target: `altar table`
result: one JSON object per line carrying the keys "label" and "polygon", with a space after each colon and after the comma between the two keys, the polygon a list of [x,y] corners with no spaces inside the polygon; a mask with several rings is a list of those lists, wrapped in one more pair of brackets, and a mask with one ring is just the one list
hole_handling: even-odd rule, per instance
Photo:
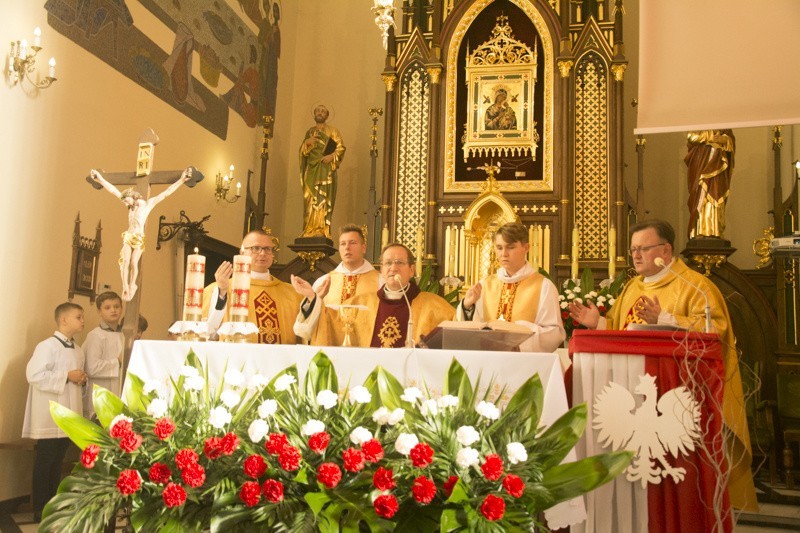
{"label": "altar table", "polygon": [[[270,379],[294,363],[301,382],[310,361],[321,350],[330,358],[335,367],[340,387],[361,385],[374,368],[380,365],[406,386],[427,386],[433,395],[439,395],[448,369],[454,357],[464,367],[474,386],[480,372],[483,389],[494,378],[493,392],[498,393],[503,386],[507,386],[505,401],[532,375],[538,374],[543,385],[544,399],[541,420],[542,425],[550,425],[569,409],[559,356],[551,353],[491,352],[396,348],[391,349],[327,347],[296,345],[268,345],[208,342],[140,341],[134,343],[128,372],[144,380],[157,380],[167,384],[170,377],[177,378],[190,348],[208,369],[210,382],[219,382],[225,368],[241,369],[247,375],[259,373]],[[555,506],[544,513],[550,527],[555,529],[579,522],[585,518],[585,509],[582,497]],[[575,454],[571,452],[568,461],[575,461]]]}
{"label": "altar table", "polygon": [[631,533],[732,531],[732,516],[727,494],[721,413],[724,372],[720,342],[718,335],[680,331],[598,331],[576,330],[568,346],[573,360],[572,405],[587,402],[588,411],[586,431],[575,447],[579,458],[612,451],[598,443],[599,430],[593,427],[595,416],[593,406],[599,394],[608,383],[614,382],[627,389],[636,400],[636,409],[642,404],[642,396],[635,391],[641,376],[646,373],[656,377],[658,398],[671,389],[684,385],[688,387],[701,407],[702,445],[686,456],[674,457],[667,452],[666,459],[673,466],[687,469],[685,479],[676,484],[671,477],[662,478],[660,483],[643,486],[640,481],[629,482],[624,472],[613,481],[586,494],[587,522],[573,527],[572,532],[604,532]]}

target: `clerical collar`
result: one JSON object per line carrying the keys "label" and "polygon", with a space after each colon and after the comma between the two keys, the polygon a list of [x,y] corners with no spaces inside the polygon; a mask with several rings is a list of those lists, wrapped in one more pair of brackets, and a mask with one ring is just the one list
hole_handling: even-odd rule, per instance
{"label": "clerical collar", "polygon": [[264,273],[257,272],[255,271],[251,271],[251,279],[253,279],[265,281],[270,281],[272,278],[271,274],[268,271]]}
{"label": "clerical collar", "polygon": [[367,273],[374,270],[374,267],[365,259],[362,264],[362,265],[351,271],[347,269],[343,262],[340,262],[335,269],[336,272],[346,275],[355,275]]}
{"label": "clerical collar", "polygon": [[657,273],[651,276],[644,277],[643,280],[646,283],[658,282],[665,278],[670,272],[670,268],[674,262],[674,256],[670,262],[670,263],[666,264],[664,268],[663,268]]}
{"label": "clerical collar", "polygon": [[107,323],[102,320],[99,322],[99,326],[102,330],[110,332],[118,332],[122,331],[122,325],[118,324],[116,328],[113,328],[107,324]]}
{"label": "clerical collar", "polygon": [[68,339],[64,334],[59,331],[54,331],[53,337],[57,339],[65,348],[74,348],[75,343],[73,339]]}
{"label": "clerical collar", "polygon": [[405,300],[403,296],[404,292],[409,301],[413,300],[420,291],[417,285],[411,282],[409,282],[403,289],[394,290],[384,285],[378,290],[378,296],[387,301],[394,301]]}
{"label": "clerical collar", "polygon": [[524,266],[517,271],[513,276],[508,275],[504,267],[500,267],[497,271],[496,275],[499,280],[504,283],[515,283],[524,280],[534,273],[533,267],[527,261]]}

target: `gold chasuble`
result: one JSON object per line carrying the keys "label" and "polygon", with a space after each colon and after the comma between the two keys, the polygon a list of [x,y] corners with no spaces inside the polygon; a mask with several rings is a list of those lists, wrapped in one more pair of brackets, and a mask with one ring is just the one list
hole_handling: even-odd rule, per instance
{"label": "gold chasuble", "polygon": [[[383,286],[378,291],[367,294],[357,295],[343,303],[353,305],[365,305],[369,309],[358,311],[351,339],[355,347],[404,347],[406,339],[408,322],[408,307],[404,298],[397,300],[386,298]],[[411,305],[413,324],[412,338],[418,343],[421,335],[426,335],[443,321],[453,319],[455,309],[440,296],[427,292],[423,292],[413,283],[408,288],[407,295]],[[328,319],[327,331],[338,331],[338,335],[343,336],[343,326],[337,315],[328,314],[321,318],[320,324]],[[329,344],[329,338],[323,338],[323,344]]]}
{"label": "gold chasuble", "polygon": [[[727,456],[730,468],[729,492],[732,506],[738,509],[758,511],[751,469],[752,455],[738,359],[730,317],[722,295],[716,286],[701,274],[691,269],[680,259],[675,257],[671,269],[704,290],[708,296],[711,313],[713,331],[719,335],[722,344],[725,373],[722,410],[724,423],[732,433],[726,442]],[[637,276],[627,284],[606,316],[608,329],[625,329],[630,322],[643,322],[634,316],[633,310],[641,296],[658,297],[662,310],[672,314],[679,326],[695,331],[705,331],[705,300],[702,294],[669,271],[665,277],[653,282],[645,282],[642,276]]]}
{"label": "gold chasuble", "polygon": [[[268,344],[296,344],[296,339],[293,329],[293,325],[299,309],[299,305],[302,298],[291,285],[283,282],[273,277],[270,281],[251,278],[248,311],[248,321],[254,323],[259,328],[259,333],[248,337],[248,342]],[[211,296],[216,286],[215,282],[204,288],[203,316],[207,317]],[[226,307],[224,322],[229,321],[229,314]]]}
{"label": "gold chasuble", "polygon": [[505,283],[498,279],[495,273],[482,280],[483,317],[485,321],[497,320],[501,318],[506,321],[512,322],[520,320],[531,322],[536,322],[543,280],[543,275],[536,273],[520,281],[513,283]]}
{"label": "gold chasuble", "polygon": [[[353,297],[373,293],[378,286],[380,275],[377,270],[373,269],[366,273],[347,275],[337,271],[333,271],[328,274],[330,281],[329,291],[323,300],[325,305],[337,305]],[[341,346],[344,339],[343,327],[338,322],[338,311],[326,308],[321,310],[322,315],[330,315],[327,319],[323,316],[318,322],[311,339],[311,345]],[[337,323],[337,327],[331,327],[333,323]]]}

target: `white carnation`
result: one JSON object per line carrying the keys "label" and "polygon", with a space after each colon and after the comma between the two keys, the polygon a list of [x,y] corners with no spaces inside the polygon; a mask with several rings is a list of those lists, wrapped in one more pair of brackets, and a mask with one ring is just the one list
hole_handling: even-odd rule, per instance
{"label": "white carnation", "polygon": [[577,286],[572,290],[576,293],[580,293],[581,291],[581,290],[580,286]]}
{"label": "white carnation", "polygon": [[229,408],[232,408],[238,405],[241,399],[241,395],[237,392],[231,389],[227,389],[221,393],[220,398],[223,404]]}
{"label": "white carnation", "polygon": [[218,429],[222,429],[231,421],[232,417],[229,411],[224,407],[224,406],[221,406],[211,409],[208,420],[209,424]]}
{"label": "white carnation", "polygon": [[404,433],[400,433],[395,443],[395,448],[399,453],[403,455],[408,456],[412,448],[417,445],[419,441],[416,435],[412,434]]}
{"label": "white carnation", "polygon": [[264,420],[260,419],[255,419],[250,425],[248,429],[248,434],[251,441],[255,443],[259,443],[266,436],[269,431],[269,427],[268,423]]}
{"label": "white carnation", "polygon": [[338,395],[330,390],[322,390],[317,394],[316,399],[317,404],[325,409],[329,409],[333,407],[337,404],[338,400]]}
{"label": "white carnation", "polygon": [[274,386],[275,390],[279,392],[287,390],[292,384],[296,383],[296,378],[292,375],[288,374],[284,374],[279,377],[275,380]]}
{"label": "white carnation", "polygon": [[558,296],[560,302],[566,301],[565,300],[565,296],[563,294],[559,294],[559,298]]}
{"label": "white carnation", "polygon": [[459,443],[463,446],[469,446],[474,443],[480,440],[480,436],[473,426],[462,426],[456,431],[456,436]]}
{"label": "white carnation", "polygon": [[420,410],[423,416],[434,416],[438,414],[438,406],[436,400],[432,399],[424,400],[421,405]]}
{"label": "white carnation", "polygon": [[613,306],[616,300],[612,297],[611,296],[608,300],[609,305],[612,306]]}
{"label": "white carnation", "polygon": [[401,408],[396,408],[388,415],[388,419],[387,421],[390,426],[394,426],[395,425],[404,419],[405,415],[405,410]]}
{"label": "white carnation", "polygon": [[321,421],[314,419],[310,419],[302,426],[301,430],[301,434],[305,436],[309,436],[325,431],[325,424]]}
{"label": "white carnation", "polygon": [[506,451],[507,451],[508,459],[511,464],[515,464],[526,461],[528,457],[527,452],[523,444],[519,442],[512,442],[507,444]]}
{"label": "white carnation", "polygon": [[373,421],[382,426],[388,424],[390,415],[390,413],[386,407],[381,407],[375,411],[372,416]]}
{"label": "white carnation", "polygon": [[359,426],[354,429],[350,434],[350,438],[351,442],[355,445],[360,445],[372,439],[374,435],[366,428]]}
{"label": "white carnation", "polygon": [[349,393],[349,397],[351,402],[361,404],[365,404],[370,402],[372,398],[371,394],[366,387],[362,386],[357,386],[350,389]]}
{"label": "white carnation", "polygon": [[569,308],[569,303],[565,301],[560,303],[560,307],[561,309],[565,309]]}
{"label": "white carnation", "polygon": [[401,400],[411,403],[415,403],[416,400],[421,400],[423,397],[421,390],[416,387],[409,387],[404,389],[404,393],[401,396]]}
{"label": "white carnation", "polygon": [[468,448],[462,448],[457,454],[456,458],[456,462],[459,467],[466,468],[478,464],[479,460],[479,454],[478,450],[472,448],[466,447]]}
{"label": "white carnation", "polygon": [[180,374],[185,377],[190,378],[199,376],[199,370],[193,366],[183,365]]}
{"label": "white carnation", "polygon": [[247,388],[251,390],[258,390],[263,388],[267,385],[269,381],[267,377],[259,373],[251,375],[248,381]]}
{"label": "white carnation", "polygon": [[224,375],[224,379],[226,384],[232,387],[238,387],[242,386],[245,382],[245,377],[243,373],[238,370],[234,369],[228,369]]}
{"label": "white carnation", "polygon": [[575,298],[574,301],[578,303],[583,304],[583,299],[581,298]]}
{"label": "white carnation", "polygon": [[205,385],[205,379],[201,376],[197,376],[189,377],[185,380],[184,385],[185,390],[194,390],[199,391],[204,389]]}
{"label": "white carnation", "polygon": [[154,398],[150,403],[147,408],[147,414],[155,418],[161,418],[167,412],[168,406],[166,401],[160,398]]}
{"label": "white carnation", "polygon": [[443,409],[457,407],[459,403],[458,397],[451,395],[444,395],[438,399],[438,406]]}
{"label": "white carnation", "polygon": [[498,408],[491,402],[481,401],[476,407],[476,412],[480,415],[486,418],[491,420],[495,420],[499,418],[500,412]]}

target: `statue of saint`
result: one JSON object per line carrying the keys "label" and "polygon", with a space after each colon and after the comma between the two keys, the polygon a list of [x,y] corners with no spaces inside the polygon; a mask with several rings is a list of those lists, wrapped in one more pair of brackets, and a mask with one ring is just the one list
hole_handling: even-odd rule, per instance
{"label": "statue of saint", "polygon": [[138,262],[144,250],[145,242],[144,228],[146,220],[153,207],[177,190],[180,186],[191,178],[192,172],[191,167],[183,171],[179,179],[169,186],[166,190],[151,198],[145,198],[132,187],[121,192],[112,184],[107,181],[98,171],[91,169],[91,178],[123,202],[128,210],[129,228],[122,233],[123,245],[120,254],[119,263],[122,282],[122,299],[129,302],[136,293],[137,287],[136,282],[138,275]]}
{"label": "statue of saint", "polygon": [[688,137],[688,151],[684,160],[687,166],[689,220],[688,229],[689,238],[700,236],[722,237],[725,227],[725,208],[730,188],[730,184],[734,165],[735,138],[731,129],[689,132]]}
{"label": "statue of saint", "polygon": [[485,130],[513,130],[517,129],[517,120],[515,112],[509,105],[507,101],[508,95],[507,90],[503,88],[499,88],[495,93],[495,102],[486,109],[485,116]]}
{"label": "statue of saint", "polygon": [[325,106],[319,105],[313,111],[315,123],[306,133],[304,140],[300,147],[300,170],[304,201],[304,227],[301,237],[323,236],[331,239],[330,230],[331,218],[336,194],[337,170],[346,151],[340,134],[337,129],[327,124],[329,112]]}

